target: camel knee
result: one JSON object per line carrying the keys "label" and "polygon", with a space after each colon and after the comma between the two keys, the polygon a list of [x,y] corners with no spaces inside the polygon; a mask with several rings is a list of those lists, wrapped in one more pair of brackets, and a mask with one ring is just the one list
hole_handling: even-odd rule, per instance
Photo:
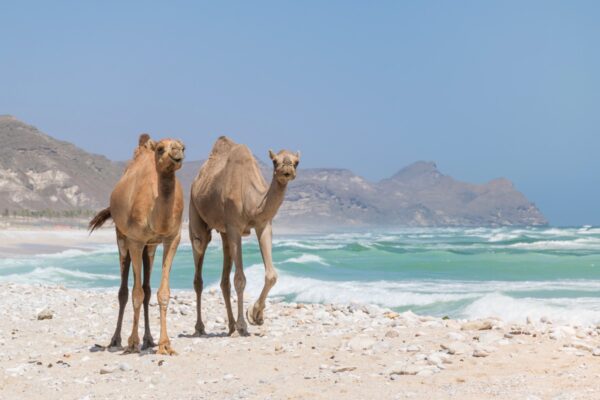
{"label": "camel knee", "polygon": [[142,288],[140,287],[134,287],[133,290],[132,295],[132,299],[134,308],[139,308],[142,304],[144,300],[144,292]]}
{"label": "camel knee", "polygon": [[236,291],[236,292],[241,293],[245,289],[246,283],[246,278],[242,271],[240,274],[236,271],[234,278],[234,283]]}
{"label": "camel knee", "polygon": [[167,287],[167,289],[162,289],[161,287],[157,293],[157,298],[158,302],[161,307],[167,307],[169,303],[170,295],[170,291]]}
{"label": "camel knee", "polygon": [[197,273],[194,279],[194,286],[195,290],[197,293],[201,293],[203,289],[203,278],[198,274]]}
{"label": "camel knee", "polygon": [[267,273],[265,277],[265,285],[270,288],[274,286],[276,284],[278,277],[277,273],[275,272],[271,272],[273,273]]}
{"label": "camel knee", "polygon": [[229,291],[230,289],[230,280],[228,276],[226,277],[222,277],[220,284],[222,291]]}
{"label": "camel knee", "polygon": [[124,306],[127,302],[128,301],[129,291],[127,286],[121,286],[118,293],[118,298],[120,306]]}
{"label": "camel knee", "polygon": [[144,297],[144,303],[148,303],[150,301],[151,295],[151,288],[149,284],[145,284],[147,285],[143,285]]}
{"label": "camel knee", "polygon": [[203,254],[211,240],[211,236],[209,235],[205,235],[207,236],[201,237],[195,236],[192,241],[192,245],[195,251],[200,254]]}

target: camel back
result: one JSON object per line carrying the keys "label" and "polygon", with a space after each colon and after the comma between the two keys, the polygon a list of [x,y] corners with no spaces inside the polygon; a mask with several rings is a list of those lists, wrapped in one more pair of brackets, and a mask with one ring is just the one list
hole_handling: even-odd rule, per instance
{"label": "camel back", "polygon": [[258,191],[265,190],[267,186],[256,160],[247,146],[239,144],[224,136],[220,136],[216,141],[207,160],[202,166],[196,179],[204,192],[212,190],[214,184],[220,181],[220,184],[230,183],[233,176],[237,177],[236,181],[249,185]]}

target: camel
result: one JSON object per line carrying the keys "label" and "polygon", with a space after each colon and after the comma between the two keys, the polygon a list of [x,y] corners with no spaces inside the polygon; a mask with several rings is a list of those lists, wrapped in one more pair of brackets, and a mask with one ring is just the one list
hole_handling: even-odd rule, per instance
{"label": "camel", "polygon": [[[246,280],[243,269],[242,258],[241,238],[250,234],[250,230],[254,228],[258,239],[265,268],[265,282],[261,293],[257,301],[249,307],[247,314],[248,321],[254,325],[262,325],[266,297],[278,278],[273,264],[271,252],[272,244],[272,221],[283,201],[288,183],[295,178],[301,154],[282,150],[277,154],[269,149],[269,155],[274,165],[272,182],[268,186],[255,159],[247,146],[238,144],[226,137],[220,137],[215,143],[208,159],[201,168],[192,185],[189,212],[189,231],[195,266],[194,286],[197,299],[197,321],[195,327],[195,336],[205,335],[205,331],[201,316],[201,294],[203,289],[202,270],[203,260],[213,229],[219,232],[222,239],[224,260],[220,286],[224,297],[228,320],[229,334],[249,335],[243,312],[243,296]],[[234,283],[237,296],[237,323],[233,316],[230,291],[230,274],[232,267],[232,262],[235,263]]]}
{"label": "camel", "polygon": [[[121,327],[124,310],[128,297],[128,288],[127,283],[130,266],[133,262],[134,284],[132,294],[134,311],[133,326],[125,353],[139,352],[138,326],[140,309],[143,301],[144,309],[145,330],[142,349],[155,346],[149,327],[148,306],[151,294],[150,277],[155,252],[158,245],[162,243],[164,248],[161,283],[157,295],[160,312],[160,335],[157,354],[172,355],[176,354],[170,343],[167,331],[166,318],[170,295],[169,280],[171,265],[179,243],[183,209],[183,192],[175,173],[182,165],[185,147],[181,141],[166,138],[156,143],[146,134],[142,134],[132,160],[112,192],[109,207],[99,212],[89,223],[90,234],[111,217],[115,224],[121,271],[121,285],[119,291],[119,311],[116,330],[109,346],[121,347]],[[141,274],[143,264],[143,285]]]}

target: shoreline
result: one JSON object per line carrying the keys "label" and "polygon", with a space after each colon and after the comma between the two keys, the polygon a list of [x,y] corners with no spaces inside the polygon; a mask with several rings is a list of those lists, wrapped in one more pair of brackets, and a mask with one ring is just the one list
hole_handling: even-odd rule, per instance
{"label": "shoreline", "polygon": [[[546,319],[515,325],[491,318],[474,321],[455,320],[416,315],[411,312],[398,313],[376,306],[352,304],[305,304],[268,300],[264,326],[249,326],[250,337],[226,337],[225,306],[219,289],[203,291],[202,310],[208,336],[192,338],[195,321],[195,294],[190,290],[173,290],[168,315],[168,327],[172,344],[180,355],[172,357],[155,355],[150,351],[121,357],[120,352],[99,351],[95,344],[107,345],[115,325],[118,305],[116,291],[75,289],[53,286],[1,283],[0,288],[1,314],[0,335],[0,398],[192,398],[196,399],[313,398],[395,398],[438,399],[445,398],[478,399],[491,397],[505,399],[600,398],[600,326],[577,327],[557,325]],[[154,290],[150,310],[152,334],[157,342],[159,321]],[[122,334],[125,343],[131,328],[131,300],[126,308]],[[51,319],[38,320],[38,314],[44,310],[53,315]]]}

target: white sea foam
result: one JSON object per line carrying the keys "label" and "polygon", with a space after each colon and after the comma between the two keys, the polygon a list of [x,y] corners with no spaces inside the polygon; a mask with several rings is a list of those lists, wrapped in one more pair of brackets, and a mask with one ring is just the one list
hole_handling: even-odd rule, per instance
{"label": "white sea foam", "polygon": [[337,244],[317,243],[309,241],[304,242],[291,240],[274,240],[272,244],[276,247],[289,247],[308,250],[329,250],[340,249],[345,246],[342,244]]}
{"label": "white sea foam", "polygon": [[325,266],[329,266],[329,264],[321,257],[317,255],[311,254],[303,254],[298,257],[295,257],[287,259],[281,262],[282,263],[308,264],[315,263],[320,264]]}
{"label": "white sea foam", "polygon": [[15,283],[65,283],[66,281],[77,280],[89,281],[104,280],[119,280],[121,277],[114,275],[100,274],[85,272],[78,270],[72,270],[52,266],[48,267],[39,267],[29,272],[21,274],[13,274],[0,276],[0,281]]}
{"label": "white sea foam", "polygon": [[553,321],[559,323],[581,325],[597,324],[600,320],[600,298],[560,298],[548,299],[526,298],[514,298],[498,293],[490,293],[480,298],[465,308],[462,314],[465,318],[472,319],[496,316],[506,321],[524,323],[528,316],[537,322],[543,316],[547,316]]}
{"label": "white sea foam", "polygon": [[594,238],[580,238],[573,240],[554,240],[540,241],[528,243],[518,243],[512,244],[506,247],[528,250],[596,250],[600,249],[600,239]]}
{"label": "white sea foam", "polygon": [[[476,298],[477,294],[467,293],[421,293],[399,290],[395,284],[386,282],[326,281],[280,274],[280,278],[269,294],[275,296],[292,296],[295,301],[322,303],[350,303],[377,304],[389,307],[420,306],[443,302]],[[259,295],[264,283],[264,268],[260,265],[254,265],[246,270],[247,283],[246,291],[250,296],[255,297]]]}

